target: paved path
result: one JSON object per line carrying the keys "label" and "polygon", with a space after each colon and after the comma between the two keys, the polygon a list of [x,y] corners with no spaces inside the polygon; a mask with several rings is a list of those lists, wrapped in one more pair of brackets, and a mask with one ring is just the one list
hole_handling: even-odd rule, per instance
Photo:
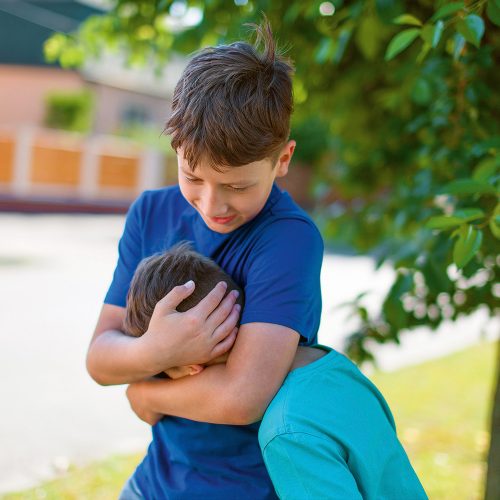
{"label": "paved path", "polygon": [[[0,214],[0,397],[3,405],[0,414],[0,493],[24,488],[65,470],[70,463],[80,464],[115,453],[144,449],[149,439],[149,429],[132,414],[125,399],[123,387],[101,387],[91,381],[84,368],[84,356],[91,333],[115,264],[117,241],[122,230],[123,216],[53,216]],[[391,269],[385,268],[374,274],[371,259],[327,255],[325,259],[322,278],[324,305],[320,341],[341,349],[343,336],[350,330],[342,311],[331,309],[336,305],[352,298],[368,284],[374,291],[370,300],[371,307],[376,307],[391,278]],[[458,325],[445,327],[447,334],[429,336],[428,332],[408,336],[402,348],[387,346],[377,350],[383,369],[392,369],[461,348],[477,340],[484,317],[479,314]]]}

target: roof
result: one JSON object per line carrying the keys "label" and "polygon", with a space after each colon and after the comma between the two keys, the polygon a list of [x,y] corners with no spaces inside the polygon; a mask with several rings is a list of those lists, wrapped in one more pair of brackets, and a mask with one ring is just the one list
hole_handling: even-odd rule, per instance
{"label": "roof", "polygon": [[12,64],[46,66],[55,66],[45,61],[43,53],[43,43],[55,32],[67,33],[76,29],[81,22],[91,15],[103,13],[103,9],[98,7],[98,2],[70,0],[0,0],[0,64]]}

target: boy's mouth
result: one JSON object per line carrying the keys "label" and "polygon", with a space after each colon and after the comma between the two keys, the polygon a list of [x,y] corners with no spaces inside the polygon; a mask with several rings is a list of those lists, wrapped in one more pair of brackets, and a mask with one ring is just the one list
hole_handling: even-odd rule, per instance
{"label": "boy's mouth", "polygon": [[236,216],[237,215],[231,215],[233,216],[225,217],[212,217],[209,219],[218,224],[227,224],[231,222]]}

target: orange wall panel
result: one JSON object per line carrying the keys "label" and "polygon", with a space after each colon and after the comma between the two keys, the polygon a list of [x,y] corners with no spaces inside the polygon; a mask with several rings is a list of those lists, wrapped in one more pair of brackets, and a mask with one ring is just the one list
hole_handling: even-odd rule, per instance
{"label": "orange wall panel", "polygon": [[133,189],[138,186],[139,168],[139,158],[135,157],[122,157],[103,154],[100,156],[99,167],[99,186],[107,188],[128,188]]}
{"label": "orange wall panel", "polygon": [[13,178],[14,168],[14,156],[15,146],[14,139],[6,136],[0,136],[0,183],[8,183],[12,182]]}
{"label": "orange wall panel", "polygon": [[32,153],[32,158],[31,181],[36,184],[48,184],[70,186],[78,186],[80,179],[80,170],[82,155],[81,151],[60,149],[39,144],[35,144]]}

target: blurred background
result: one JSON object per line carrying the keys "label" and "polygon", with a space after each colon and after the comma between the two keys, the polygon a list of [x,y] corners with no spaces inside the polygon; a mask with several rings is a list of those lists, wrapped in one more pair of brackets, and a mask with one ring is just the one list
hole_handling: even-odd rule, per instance
{"label": "blurred background", "polygon": [[498,334],[500,206],[499,201],[500,139],[499,0],[445,1],[418,0],[286,1],[244,0],[177,1],[163,0],[0,0],[0,396],[3,402],[0,420],[0,496],[7,498],[114,498],[146,448],[151,431],[129,410],[123,387],[98,387],[84,370],[85,352],[117,258],[117,246],[128,205],[142,190],[176,183],[176,159],[163,132],[176,82],[191,53],[201,47],[251,38],[250,24],[268,16],[279,44],[296,65],[292,135],[298,144],[289,175],[279,183],[312,215],[323,233],[327,249],[322,270],[323,313],[319,338],[356,361],[384,392],[396,417],[398,433],[431,499],[500,499],[500,410]]}

